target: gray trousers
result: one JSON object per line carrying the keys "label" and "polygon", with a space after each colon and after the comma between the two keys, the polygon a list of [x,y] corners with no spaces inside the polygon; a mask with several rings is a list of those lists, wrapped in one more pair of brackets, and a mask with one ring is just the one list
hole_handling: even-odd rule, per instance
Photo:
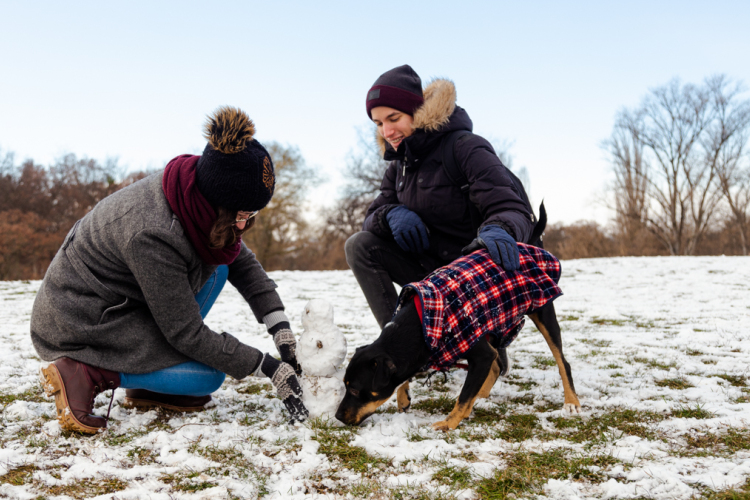
{"label": "gray trousers", "polygon": [[393,282],[401,286],[413,282],[421,280],[443,264],[430,256],[414,254],[403,250],[393,241],[387,241],[369,232],[364,231],[355,234],[346,241],[345,248],[347,262],[358,282],[379,325],[382,329],[392,318],[397,305],[398,296]]}

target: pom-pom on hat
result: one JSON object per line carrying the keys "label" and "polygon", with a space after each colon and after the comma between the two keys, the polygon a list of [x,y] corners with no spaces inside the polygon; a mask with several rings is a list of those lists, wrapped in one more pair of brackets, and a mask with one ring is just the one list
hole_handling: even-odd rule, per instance
{"label": "pom-pom on hat", "polygon": [[401,65],[382,74],[368,91],[366,105],[368,115],[371,119],[371,109],[380,106],[386,106],[411,115],[424,103],[421,80],[418,74],[408,65]]}
{"label": "pom-pom on hat", "polygon": [[215,207],[221,207],[234,211],[253,211],[262,209],[270,202],[275,186],[275,176],[271,157],[265,148],[253,138],[255,127],[252,121],[241,109],[225,106],[218,109],[209,117],[204,129],[204,134],[208,142],[196,166],[196,184],[201,194]]}

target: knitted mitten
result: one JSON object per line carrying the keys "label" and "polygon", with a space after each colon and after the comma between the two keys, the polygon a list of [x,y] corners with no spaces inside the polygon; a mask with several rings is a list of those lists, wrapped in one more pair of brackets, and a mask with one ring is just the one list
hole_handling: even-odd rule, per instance
{"label": "knitted mitten", "polygon": [[295,421],[302,422],[308,418],[309,414],[301,399],[302,390],[297,378],[292,367],[289,364],[279,361],[265,352],[260,364],[259,371],[264,375],[269,378],[276,389],[278,397],[280,398],[289,412],[291,417],[290,423],[294,423]]}

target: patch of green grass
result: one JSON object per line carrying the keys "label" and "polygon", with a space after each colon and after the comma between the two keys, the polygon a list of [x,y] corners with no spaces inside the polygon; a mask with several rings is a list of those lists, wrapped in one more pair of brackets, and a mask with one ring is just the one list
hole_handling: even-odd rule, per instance
{"label": "patch of green grass", "polygon": [[331,460],[335,460],[345,467],[355,472],[366,474],[371,473],[371,469],[377,469],[380,465],[391,466],[391,460],[370,455],[361,447],[353,446],[349,444],[356,432],[350,428],[334,427],[318,421],[311,424],[314,434],[311,438],[319,442],[318,452],[324,454]]}
{"label": "patch of green grass", "polygon": [[669,363],[665,363],[661,361],[655,359],[651,359],[642,357],[635,357],[632,361],[645,364],[652,368],[655,368],[667,371],[673,368],[677,367],[676,361],[670,361]]}
{"label": "patch of green grass", "polygon": [[618,369],[622,368],[621,366],[615,363],[612,363],[605,365],[604,368],[609,369]]}
{"label": "patch of green grass", "polygon": [[553,358],[549,358],[545,356],[535,356],[533,361],[532,367],[536,369],[546,370],[550,367],[556,366],[556,362]]}
{"label": "patch of green grass", "polygon": [[539,385],[535,381],[529,380],[521,380],[518,375],[512,374],[505,378],[504,381],[505,383],[518,386],[521,390],[528,391],[533,387]]}
{"label": "patch of green grass", "polygon": [[717,360],[708,359],[705,359],[701,360],[703,364],[709,365],[713,365],[717,364]]}
{"label": "patch of green grass", "polygon": [[743,485],[738,487],[720,491],[716,491],[710,490],[705,492],[703,496],[706,500],[750,500],[750,478]]}
{"label": "patch of green grass", "polygon": [[39,469],[34,465],[28,464],[26,465],[22,465],[9,470],[7,473],[0,477],[0,484],[7,483],[16,486],[20,486],[25,484],[30,481],[31,481],[33,473]]}
{"label": "patch of green grass", "polygon": [[689,349],[686,350],[686,354],[689,356],[698,356],[703,355],[703,352],[699,350],[689,348]]}
{"label": "patch of green grass", "polygon": [[672,410],[672,416],[676,418],[686,418],[707,419],[712,418],[715,416],[713,413],[706,410],[699,405],[694,406],[696,407],[684,406],[680,406],[679,408]]}
{"label": "patch of green grass", "polygon": [[93,497],[117,492],[127,488],[127,483],[117,478],[103,478],[99,479],[77,479],[69,484],[65,485],[47,486],[40,488],[45,495],[54,496],[68,496],[77,499],[89,498]]}
{"label": "patch of green grass", "polygon": [[534,396],[531,394],[525,394],[527,395],[513,397],[509,401],[514,404],[518,405],[522,405],[529,406],[533,405],[535,400]]}
{"label": "patch of green grass", "polygon": [[658,413],[629,409],[617,409],[598,415],[592,415],[586,419],[566,417],[552,417],[548,419],[557,429],[566,431],[563,436],[558,436],[576,443],[582,443],[586,442],[597,443],[609,440],[613,437],[618,438],[618,435],[612,435],[613,428],[621,434],[633,435],[646,439],[655,439],[655,434],[646,425],[665,420],[666,416]]}
{"label": "patch of green grass", "polygon": [[612,341],[608,340],[592,339],[576,339],[583,343],[595,347],[603,348],[611,346],[612,342]]}
{"label": "patch of green grass", "polygon": [[602,483],[610,478],[602,471],[614,465],[619,461],[608,455],[602,455],[587,457],[571,454],[564,450],[559,449],[543,453],[533,453],[519,452],[515,454],[505,456],[507,465],[504,469],[498,470],[491,476],[478,481],[475,488],[481,499],[528,498],[541,493],[543,485],[550,479],[581,481],[585,481],[589,483]]}
{"label": "patch of green grass", "polygon": [[561,321],[578,321],[580,318],[580,316],[574,315],[561,315],[563,316],[558,316],[558,320]]}
{"label": "patch of green grass", "polygon": [[116,447],[132,442],[136,438],[146,435],[148,432],[143,429],[139,429],[120,434],[116,434],[112,431],[100,434],[100,438],[107,446]]}
{"label": "patch of green grass", "polygon": [[720,374],[712,375],[712,376],[720,378],[729,382],[731,386],[738,387],[746,387],[746,379],[744,376],[740,375]]}
{"label": "patch of green grass", "polygon": [[412,403],[412,408],[416,410],[424,411],[431,414],[449,414],[455,405],[456,399],[445,395],[438,396],[440,397],[421,400],[415,403]]}
{"label": "patch of green grass", "polygon": [[680,377],[676,378],[672,378],[657,380],[656,379],[655,384],[659,387],[666,387],[675,390],[682,390],[694,387],[694,385],[684,378]]}
{"label": "patch of green grass", "polygon": [[194,471],[191,471],[186,473],[166,474],[160,477],[160,480],[164,483],[169,484],[173,490],[193,493],[207,489],[212,488],[217,485],[212,482],[198,479],[202,473]]}
{"label": "patch of green grass", "polygon": [[496,439],[502,439],[511,442],[521,442],[533,438],[539,428],[539,422],[538,417],[534,414],[519,414],[517,415],[508,415],[503,419],[505,426],[500,430],[496,430],[492,433],[492,437]]}
{"label": "patch of green grass", "polygon": [[432,474],[432,479],[441,484],[447,485],[456,488],[463,489],[468,488],[473,486],[473,477],[469,468],[464,466],[444,465]]}
{"label": "patch of green grass", "polygon": [[488,408],[475,406],[473,409],[473,415],[470,421],[474,424],[487,424],[491,425],[501,421],[508,412],[507,405],[501,404],[497,404]]}
{"label": "patch of green grass", "polygon": [[613,319],[594,317],[591,321],[592,323],[597,325],[616,326],[624,326],[627,322],[626,320],[618,319]]}
{"label": "patch of green grass", "polygon": [[621,373],[617,372],[610,375],[611,378],[616,378],[623,377],[625,376]]}
{"label": "patch of green grass", "polygon": [[264,391],[269,389],[269,385],[265,385],[249,383],[250,384],[239,386],[241,387],[236,388],[236,391],[241,394],[252,395],[259,394]]}
{"label": "patch of green grass", "polygon": [[40,388],[30,389],[22,393],[8,393],[0,392],[0,404],[3,408],[16,401],[34,402],[37,403],[49,402],[51,399],[46,398]]}
{"label": "patch of green grass", "polygon": [[726,432],[718,433],[707,432],[696,435],[693,434],[684,436],[689,447],[704,450],[714,455],[725,453],[733,454],[741,450],[746,450],[750,449],[750,429],[738,428],[728,428]]}

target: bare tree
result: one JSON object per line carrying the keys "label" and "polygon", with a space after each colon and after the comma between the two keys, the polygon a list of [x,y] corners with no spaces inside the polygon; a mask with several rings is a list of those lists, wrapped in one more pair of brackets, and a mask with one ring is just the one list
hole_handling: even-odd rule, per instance
{"label": "bare tree", "polygon": [[707,80],[713,111],[713,119],[707,130],[703,142],[707,162],[711,164],[716,171],[719,185],[729,211],[729,224],[734,227],[740,241],[740,247],[743,255],[748,255],[748,211],[750,207],[750,163],[748,159],[748,139],[750,135],[750,100],[739,98],[745,89],[742,84],[731,82],[725,75],[718,75]]}
{"label": "bare tree", "polygon": [[350,153],[345,169],[347,181],[343,191],[343,195],[333,207],[325,211],[326,229],[330,234],[344,240],[353,234],[361,230],[367,209],[378,194],[388,162],[384,160],[375,139],[375,129],[370,127],[358,129],[358,151]]}
{"label": "bare tree", "polygon": [[[619,114],[609,147],[616,176],[623,176],[616,183],[617,196],[623,203],[619,215],[630,220],[644,219],[649,231],[653,233],[672,255],[691,255],[713,221],[722,193],[717,180],[717,165],[707,150],[707,138],[715,118],[710,83],[700,86],[689,84],[682,85],[676,78],[666,85],[652,90],[636,110],[623,110]],[[645,194],[645,205],[639,198]]]}
{"label": "bare tree", "polygon": [[274,142],[266,146],[273,160],[276,179],[275,189],[271,202],[258,214],[255,226],[245,234],[244,239],[247,244],[256,254],[260,262],[269,269],[292,268],[289,262],[304,244],[302,236],[307,226],[307,222],[302,215],[304,211],[307,191],[319,181],[317,174],[311,167],[307,166],[297,148],[282,145]]}
{"label": "bare tree", "polygon": [[609,139],[603,142],[602,147],[606,149],[610,156],[615,178],[613,189],[614,197],[615,223],[614,231],[618,236],[617,240],[621,247],[619,253],[627,255],[644,255],[643,236],[647,230],[648,202],[647,194],[648,184],[648,174],[643,156],[643,145],[638,139],[637,131],[639,127],[634,121],[638,119],[630,113],[624,112],[619,116],[612,135]]}

